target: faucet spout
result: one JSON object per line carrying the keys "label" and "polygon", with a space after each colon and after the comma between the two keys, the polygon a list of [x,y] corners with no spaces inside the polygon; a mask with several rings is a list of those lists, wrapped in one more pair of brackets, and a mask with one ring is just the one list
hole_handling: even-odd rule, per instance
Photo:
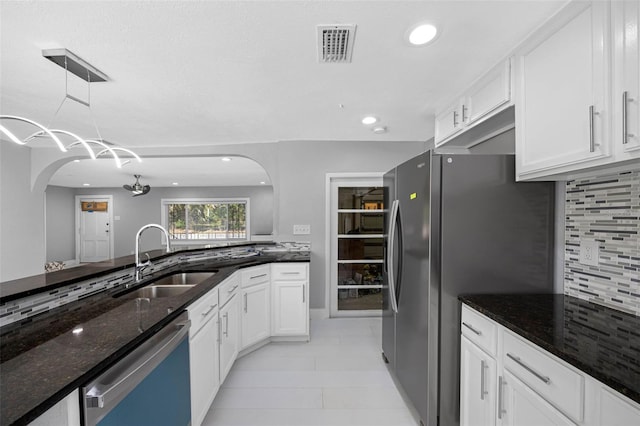
{"label": "faucet spout", "polygon": [[167,244],[166,251],[167,253],[171,252],[170,238],[167,230],[163,226],[156,224],[151,223],[143,226],[138,231],[136,235],[135,242],[135,282],[139,281],[143,278],[142,273],[145,268],[151,265],[151,262],[147,253],[147,260],[143,262],[140,261],[140,257],[139,244],[142,233],[146,230],[150,228],[157,228],[163,232],[165,236]]}

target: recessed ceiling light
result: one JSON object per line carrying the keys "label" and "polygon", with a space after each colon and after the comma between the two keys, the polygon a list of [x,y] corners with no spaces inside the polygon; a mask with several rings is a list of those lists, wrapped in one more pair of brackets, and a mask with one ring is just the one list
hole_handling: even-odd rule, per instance
{"label": "recessed ceiling light", "polygon": [[172,185],[176,186],[180,184],[178,182],[174,182],[173,181]]}
{"label": "recessed ceiling light", "polygon": [[438,34],[438,30],[434,25],[430,24],[421,24],[412,28],[408,33],[408,39],[409,43],[415,46],[422,46],[434,40]]}
{"label": "recessed ceiling light", "polygon": [[379,120],[376,117],[372,116],[367,116],[362,119],[362,123],[365,125],[370,125],[375,123]]}
{"label": "recessed ceiling light", "polygon": [[229,162],[233,160],[229,157],[222,157],[222,159],[221,160],[225,162]]}
{"label": "recessed ceiling light", "polygon": [[387,127],[383,126],[377,126],[372,129],[373,132],[377,134],[382,134],[387,132]]}
{"label": "recessed ceiling light", "polygon": [[76,163],[80,162],[80,160],[79,159],[75,159],[75,160],[72,161]]}
{"label": "recessed ceiling light", "polygon": [[83,183],[83,186],[90,186],[90,183]]}
{"label": "recessed ceiling light", "polygon": [[267,183],[265,181],[261,181],[260,184],[263,185]]}

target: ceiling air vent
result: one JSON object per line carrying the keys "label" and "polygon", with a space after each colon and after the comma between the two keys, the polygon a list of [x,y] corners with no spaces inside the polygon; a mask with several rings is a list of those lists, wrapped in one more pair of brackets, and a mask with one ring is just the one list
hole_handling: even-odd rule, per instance
{"label": "ceiling air vent", "polygon": [[319,62],[334,63],[347,63],[351,62],[352,52],[356,28],[355,24],[347,25],[319,25],[317,28],[317,33]]}

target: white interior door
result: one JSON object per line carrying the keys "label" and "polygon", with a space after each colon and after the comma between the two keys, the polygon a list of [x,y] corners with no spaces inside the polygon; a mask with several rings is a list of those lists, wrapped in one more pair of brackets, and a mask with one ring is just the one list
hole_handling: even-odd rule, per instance
{"label": "white interior door", "polygon": [[[79,259],[80,263],[93,262],[97,262],[109,259],[113,257],[112,250],[112,235],[111,231],[112,215],[112,201],[111,197],[76,197],[77,215],[79,224],[78,229],[79,235],[78,239]],[[83,210],[81,206],[83,201],[102,202],[107,202],[107,211]]]}

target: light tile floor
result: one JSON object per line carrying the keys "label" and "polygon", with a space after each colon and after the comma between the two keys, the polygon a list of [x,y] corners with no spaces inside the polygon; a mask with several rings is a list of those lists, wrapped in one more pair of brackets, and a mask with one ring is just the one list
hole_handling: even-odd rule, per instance
{"label": "light tile floor", "polygon": [[307,343],[271,343],[236,361],[203,422],[205,426],[415,426],[416,423],[394,384],[381,357],[381,318],[346,318],[340,319],[312,320],[310,324],[311,341]]}

